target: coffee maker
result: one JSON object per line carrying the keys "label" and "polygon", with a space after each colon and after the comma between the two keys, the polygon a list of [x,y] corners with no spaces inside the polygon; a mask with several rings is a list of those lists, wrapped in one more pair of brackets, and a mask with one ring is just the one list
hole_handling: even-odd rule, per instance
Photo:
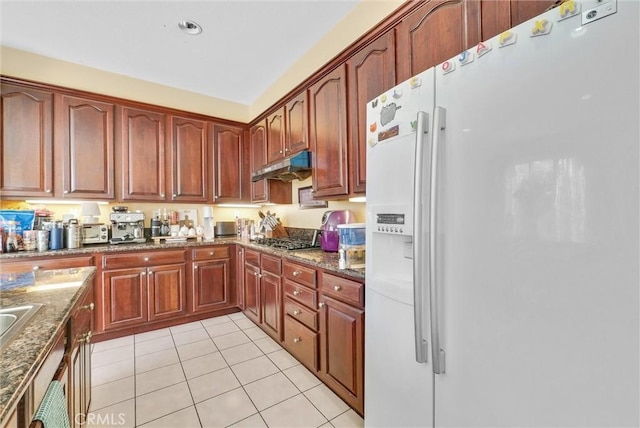
{"label": "coffee maker", "polygon": [[141,212],[120,212],[110,212],[110,219],[112,226],[112,238],[108,241],[112,244],[131,243],[142,243],[146,242],[146,238],[144,236],[144,225],[145,215]]}

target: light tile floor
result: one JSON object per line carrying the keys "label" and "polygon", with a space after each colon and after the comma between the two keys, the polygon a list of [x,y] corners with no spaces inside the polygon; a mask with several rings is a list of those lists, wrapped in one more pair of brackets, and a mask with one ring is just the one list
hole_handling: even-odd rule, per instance
{"label": "light tile floor", "polygon": [[93,427],[99,426],[124,427],[297,427],[363,427],[363,420],[328,388],[286,351],[240,312],[182,325],[97,343],[93,345],[92,362],[92,403],[87,425]]}

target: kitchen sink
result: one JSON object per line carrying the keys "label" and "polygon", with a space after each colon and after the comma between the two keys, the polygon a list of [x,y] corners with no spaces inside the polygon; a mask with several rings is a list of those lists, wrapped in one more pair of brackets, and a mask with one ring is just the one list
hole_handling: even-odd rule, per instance
{"label": "kitchen sink", "polygon": [[42,306],[41,304],[26,304],[24,305],[4,308],[0,308],[0,349],[5,347],[17,334],[21,332],[31,318]]}

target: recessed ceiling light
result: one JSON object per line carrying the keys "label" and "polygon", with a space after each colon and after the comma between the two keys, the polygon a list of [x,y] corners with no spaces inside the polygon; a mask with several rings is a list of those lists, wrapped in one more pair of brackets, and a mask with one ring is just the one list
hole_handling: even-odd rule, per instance
{"label": "recessed ceiling light", "polygon": [[191,35],[196,35],[201,33],[202,31],[202,27],[198,24],[193,21],[189,20],[183,20],[178,23],[178,27],[183,31]]}

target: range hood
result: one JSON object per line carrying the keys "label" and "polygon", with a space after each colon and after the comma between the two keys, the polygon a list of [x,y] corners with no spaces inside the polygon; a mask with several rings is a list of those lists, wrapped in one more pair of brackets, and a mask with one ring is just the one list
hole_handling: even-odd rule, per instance
{"label": "range hood", "polygon": [[289,157],[266,166],[258,170],[252,174],[252,182],[256,182],[266,178],[269,179],[278,179],[287,182],[295,180],[303,180],[307,178],[311,175],[311,153],[305,150]]}

